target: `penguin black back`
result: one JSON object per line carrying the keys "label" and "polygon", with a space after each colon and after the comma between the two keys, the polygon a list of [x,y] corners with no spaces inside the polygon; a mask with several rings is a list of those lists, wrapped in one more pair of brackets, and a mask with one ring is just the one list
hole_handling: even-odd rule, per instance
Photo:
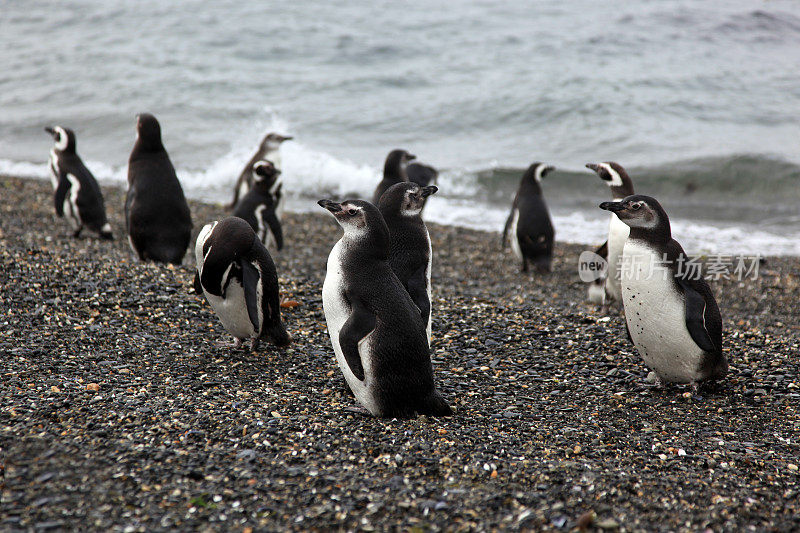
{"label": "penguin black back", "polygon": [[554,168],[539,162],[532,163],[522,177],[512,205],[512,209],[504,229],[503,242],[511,238],[512,248],[517,256],[522,262],[522,271],[528,271],[528,261],[532,262],[538,271],[549,271],[551,267],[554,238],[554,231],[549,212],[543,197],[540,183],[543,177]]}
{"label": "penguin black back", "polygon": [[375,206],[378,204],[381,196],[388,188],[397,183],[409,181],[406,171],[406,164],[417,157],[402,149],[391,150],[387,157],[384,164],[383,177],[381,181],[378,185],[373,195],[372,202]]}
{"label": "penguin black back", "polygon": [[162,143],[160,125],[154,116],[146,113],[137,116],[137,138],[129,159],[128,172],[128,189],[125,208],[127,229],[131,246],[140,259],[180,264],[189,244],[192,226],[190,210],[170,159]]}

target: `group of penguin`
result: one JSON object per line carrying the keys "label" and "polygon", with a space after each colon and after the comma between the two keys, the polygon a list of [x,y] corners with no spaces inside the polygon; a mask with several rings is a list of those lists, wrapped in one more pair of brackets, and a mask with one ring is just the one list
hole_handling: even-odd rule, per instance
{"label": "group of penguin", "polygon": [[[362,200],[320,200],[318,204],[331,213],[344,232],[329,254],[322,292],[324,314],[337,362],[353,395],[368,413],[378,417],[445,416],[453,412],[436,388],[430,356],[431,326],[431,241],[421,214],[429,197],[436,192],[437,171],[404,150],[393,150],[386,158],[383,175],[370,202]],[[720,310],[705,280],[679,273],[674,266],[687,255],[671,235],[668,217],[655,198],[633,194],[632,182],[623,168],[614,162],[587,165],[609,185],[614,201],[599,205],[612,213],[608,241],[598,250],[608,261],[607,275],[589,289],[590,299],[605,306],[616,303],[624,307],[628,335],[658,382],[690,383],[695,392],[699,383],[724,377],[728,366],[722,350]],[[238,347],[249,338],[252,351],[265,339],[282,348],[292,341],[282,321],[277,270],[269,249],[283,249],[281,218],[283,208],[280,145],[292,137],[269,133],[236,181],[230,216],[203,226],[195,242],[195,292],[203,294]],[[173,166],[161,140],[160,124],[152,114],[137,115],[135,144],[129,158],[125,218],[129,244],[140,260],[180,264],[188,247],[192,228],[191,214]],[[75,133],[65,127],[45,128],[55,138],[50,160],[56,215],[67,218],[77,238],[85,226],[105,239],[113,238],[98,183],[77,155]],[[509,241],[525,272],[531,263],[538,272],[551,270],[554,232],[540,183],[553,166],[534,162],[523,175],[503,232],[503,244]],[[619,263],[633,258],[659,275],[634,271],[623,274]]]}

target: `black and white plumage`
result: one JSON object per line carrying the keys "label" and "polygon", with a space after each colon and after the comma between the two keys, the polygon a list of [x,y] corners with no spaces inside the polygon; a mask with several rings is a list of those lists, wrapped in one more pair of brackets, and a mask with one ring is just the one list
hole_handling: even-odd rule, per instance
{"label": "black and white plumage", "polygon": [[256,233],[261,242],[270,250],[274,248],[280,251],[283,247],[283,238],[282,227],[276,207],[281,196],[281,185],[274,186],[281,172],[269,161],[257,161],[253,167],[253,185],[234,210],[233,215],[243,219],[249,224]]}
{"label": "black and white plumage", "polygon": [[654,198],[641,195],[631,195],[620,201],[601,203],[600,207],[617,215],[632,230],[623,248],[621,289],[626,321],[631,339],[648,367],[654,371],[659,381],[690,383],[695,390],[700,382],[724,377],[728,369],[728,363],[722,351],[722,321],[717,303],[708,285],[699,272],[685,268],[689,259],[679,243],[672,238],[669,220],[663,208]]}
{"label": "black and white plumage", "polygon": [[[265,160],[271,161],[275,168],[279,170],[282,168],[282,163],[280,151],[281,144],[288,140],[292,140],[293,136],[287,136],[272,132],[266,135],[262,140],[257,150],[244,167],[237,180],[234,190],[234,195],[233,200],[229,206],[229,209],[234,209],[251,188],[254,182],[253,169],[255,164],[260,161]],[[276,212],[282,215],[282,203],[276,203]],[[276,181],[273,187],[278,187],[281,181]],[[275,190],[270,191],[274,196]]]}
{"label": "black and white plumage", "polygon": [[435,387],[424,322],[418,309],[390,266],[390,237],[389,230],[378,209],[369,202],[354,200],[338,203],[322,199],[319,204],[332,213],[345,232],[329,255],[323,290],[323,305],[329,332],[338,363],[350,388],[359,402],[375,417],[402,417],[420,414],[439,416],[450,415],[452,411]]}
{"label": "black and white plumage", "polygon": [[292,341],[281,319],[277,271],[271,256],[248,224],[240,218],[232,216],[204,226],[197,238],[195,252],[197,268],[194,285],[196,292],[204,294],[225,328],[235,338],[235,347],[239,347],[244,339],[251,339],[251,350],[257,349],[260,340],[266,339],[278,346],[286,346]]}
{"label": "black and white plumage", "polygon": [[[621,222],[615,213],[611,213],[610,217],[608,237],[606,243],[606,258],[608,265],[604,288],[604,296],[602,302],[605,311],[611,303],[621,304],[620,270],[620,260],[625,242],[628,236],[629,230],[628,226]],[[596,172],[599,177],[606,183],[610,190],[614,201],[619,201],[624,198],[634,194],[634,190],[631,179],[623,167],[615,162],[604,162],[597,164],[587,164],[586,167]],[[590,299],[597,297],[590,294]],[[589,291],[596,290],[590,286]]]}
{"label": "black and white plumage", "polygon": [[384,164],[383,177],[376,188],[372,198],[372,204],[377,205],[382,194],[390,187],[398,183],[409,181],[406,169],[408,163],[417,157],[401,149],[391,150],[387,157]]}
{"label": "black and white plumage", "polygon": [[513,252],[521,262],[521,270],[526,273],[529,268],[529,260],[538,271],[547,272],[551,270],[554,239],[554,231],[550,215],[542,194],[541,185],[542,178],[555,168],[543,163],[535,162],[526,170],[521,179],[519,187],[512,204],[511,212],[505,224],[503,235],[503,247],[510,240]]}
{"label": "black and white plumage", "polygon": [[128,186],[125,208],[126,223],[130,246],[141,260],[180,264],[189,245],[192,226],[190,210],[170,159],[162,143],[160,125],[153,115],[145,113],[137,116],[137,138],[129,158],[128,171]]}
{"label": "black and white plumage", "polygon": [[54,191],[54,205],[57,216],[67,218],[72,228],[74,237],[78,237],[85,226],[105,239],[113,239],[112,231],[107,219],[102,193],[96,180],[78,155],[76,149],[76,137],[71,129],[55,126],[44,129],[54,137],[54,146],[50,152],[49,165]]}
{"label": "black and white plumage", "polygon": [[430,343],[432,330],[431,283],[432,252],[429,233],[421,216],[421,212],[427,198],[439,190],[434,186],[421,187],[415,183],[407,182],[393,185],[381,197],[378,207],[390,232],[390,266],[419,309],[426,327],[428,342]]}

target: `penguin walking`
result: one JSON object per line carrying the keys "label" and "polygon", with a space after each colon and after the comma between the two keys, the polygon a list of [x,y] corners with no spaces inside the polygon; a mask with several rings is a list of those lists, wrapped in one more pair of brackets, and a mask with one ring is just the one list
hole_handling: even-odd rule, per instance
{"label": "penguin walking", "polygon": [[438,416],[451,415],[452,411],[435,387],[424,322],[418,309],[390,267],[390,237],[389,230],[378,209],[369,202],[354,200],[337,203],[330,200],[320,200],[319,205],[331,212],[345,232],[329,255],[323,290],[323,307],[333,348],[339,365],[349,386],[356,398],[372,415],[382,417],[404,417],[419,414]]}
{"label": "penguin walking", "polygon": [[[238,204],[240,199],[244,197],[252,186],[254,177],[252,171],[255,165],[258,161],[267,160],[272,162],[276,169],[280,170],[282,166],[280,150],[281,144],[286,141],[293,139],[293,136],[286,136],[273,132],[269,132],[262,140],[257,150],[244,167],[237,180],[234,190],[234,194],[233,201],[229,204],[228,209],[234,209]],[[276,210],[282,215],[282,204],[276,205]],[[277,187],[280,183],[276,181],[274,186]],[[274,190],[269,191],[274,195]]]}
{"label": "penguin walking", "polygon": [[372,202],[375,206],[378,204],[381,196],[388,188],[397,183],[405,182],[409,181],[406,169],[408,163],[417,157],[402,149],[391,150],[384,163],[383,178],[379,183],[373,195]]}
{"label": "penguin walking", "polygon": [[429,233],[421,216],[421,212],[427,198],[439,190],[436,186],[421,187],[415,183],[407,182],[393,185],[381,197],[378,207],[387,225],[390,235],[390,253],[389,264],[419,310],[426,327],[428,343],[430,343],[432,330],[431,283],[432,252]]}
{"label": "penguin walking", "polygon": [[685,268],[688,258],[680,244],[672,238],[668,216],[660,204],[651,196],[631,195],[619,201],[603,202],[599,207],[613,213],[631,229],[623,250],[621,276],[621,291],[627,326],[632,340],[645,363],[656,375],[658,385],[663,381],[690,384],[696,393],[699,382],[724,378],[728,369],[728,363],[722,351],[722,321],[717,303],[707,283],[698,272]]}
{"label": "penguin walking", "polygon": [[512,209],[504,227],[502,243],[504,248],[510,237],[513,253],[522,261],[521,272],[529,272],[528,261],[532,262],[537,270],[541,272],[547,272],[551,271],[554,237],[554,230],[541,188],[541,179],[555,168],[540,162],[535,162],[526,170],[521,179],[519,187],[512,204]]}
{"label": "penguin walking", "polygon": [[276,248],[279,252],[283,247],[283,239],[282,228],[279,216],[276,211],[277,199],[281,194],[281,188],[279,184],[274,195],[270,192],[273,186],[281,172],[269,161],[257,161],[253,167],[253,185],[247,193],[240,201],[232,215],[241,218],[249,224],[265,247],[270,250]]}
{"label": "penguin walking", "polygon": [[112,240],[113,236],[106,214],[102,193],[96,180],[78,155],[76,149],[76,137],[71,129],[55,126],[44,128],[54,139],[54,146],[50,153],[49,164],[54,191],[54,205],[57,216],[66,218],[73,229],[73,236],[77,238],[85,226],[102,238]]}
{"label": "penguin walking", "polygon": [[260,339],[267,339],[280,347],[290,344],[291,339],[281,319],[279,297],[279,288],[276,267],[270,255],[247,222],[234,216],[204,226],[196,240],[195,253],[197,267],[194,284],[195,291],[199,294],[204,294],[225,328],[235,339],[234,348],[239,348],[243,340],[249,338],[251,342],[250,350],[257,350]]}
{"label": "penguin walking", "polygon": [[125,206],[126,226],[131,247],[140,260],[180,264],[189,245],[192,227],[190,210],[170,159],[162,143],[160,125],[153,115],[145,113],[137,116],[137,138],[129,158],[128,171],[128,187]]}
{"label": "penguin walking", "polygon": [[[609,306],[613,303],[621,305],[620,266],[620,260],[623,248],[629,233],[629,227],[619,220],[616,214],[612,212],[610,217],[608,237],[606,243],[606,257],[608,264],[603,302],[603,312],[607,312]],[[611,191],[614,201],[619,201],[626,197],[634,194],[633,182],[623,167],[615,162],[605,162],[597,164],[587,164],[586,167],[596,172],[599,177],[607,184]],[[590,299],[596,298],[596,292],[594,296],[590,295]],[[590,292],[596,289],[589,287]]]}

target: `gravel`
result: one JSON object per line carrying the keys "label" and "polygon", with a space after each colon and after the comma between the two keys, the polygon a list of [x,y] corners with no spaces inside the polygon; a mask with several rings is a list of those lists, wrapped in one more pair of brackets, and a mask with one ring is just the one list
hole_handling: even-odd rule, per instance
{"label": "gravel", "polygon": [[[44,182],[1,176],[0,181],[0,489],[0,531],[43,531],[73,529],[112,531],[204,530],[243,531],[299,529],[508,530],[790,530],[800,527],[800,378],[800,261],[796,258],[768,258],[757,280],[712,282],[723,314],[725,350],[733,366],[727,379],[693,399],[687,387],[654,388],[645,381],[648,372],[626,338],[621,316],[602,317],[585,299],[585,288],[577,276],[578,245],[557,244],[552,275],[522,275],[511,255],[499,251],[499,234],[430,224],[434,253],[434,366],[438,387],[457,413],[443,419],[381,420],[360,415],[335,362],[325,326],[320,294],[327,256],[340,230],[326,213],[286,215],[286,249],[275,258],[285,296],[301,304],[283,311],[295,343],[282,351],[265,342],[257,353],[219,347],[226,333],[208,305],[191,291],[192,264],[177,267],[137,263],[124,238],[122,190],[104,188],[115,242],[72,238],[62,219],[54,222],[50,186]],[[191,203],[196,233],[207,221],[223,216],[222,206]]]}

